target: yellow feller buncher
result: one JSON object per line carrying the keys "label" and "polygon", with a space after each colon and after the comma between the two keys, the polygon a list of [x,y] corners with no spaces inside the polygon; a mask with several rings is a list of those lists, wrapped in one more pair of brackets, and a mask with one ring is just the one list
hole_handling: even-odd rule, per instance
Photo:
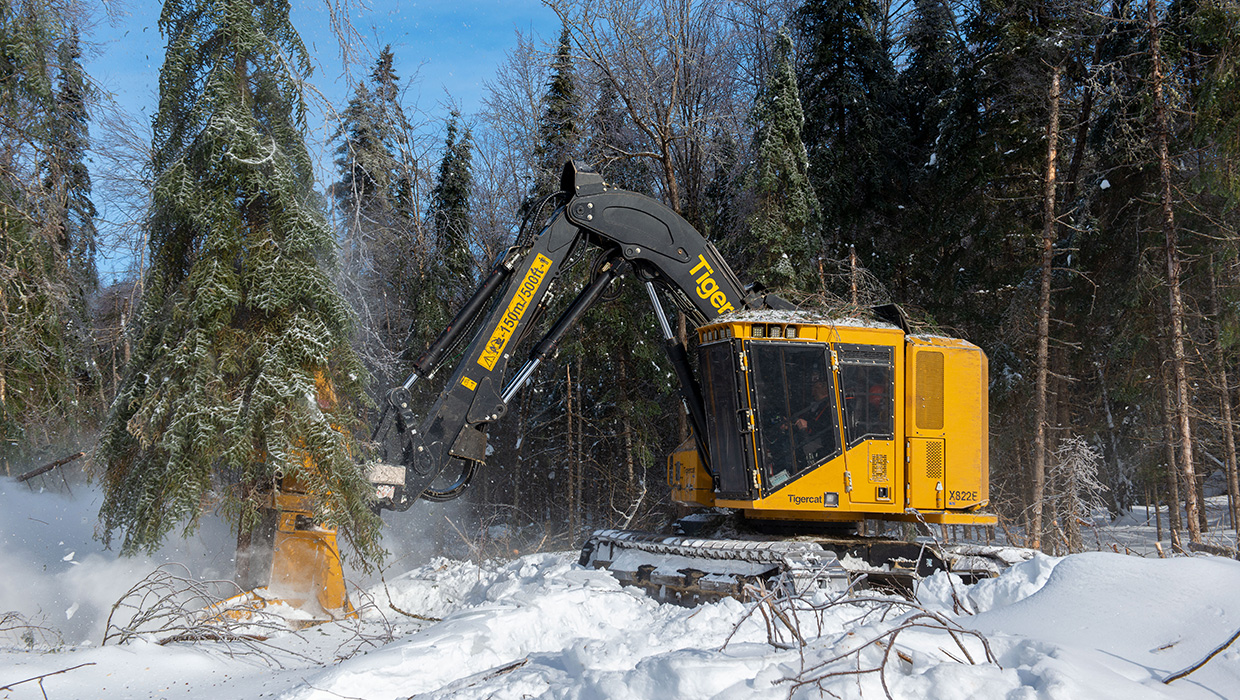
{"label": "yellow feller buncher", "polygon": [[[609,569],[621,581],[682,602],[745,594],[747,583],[844,588],[861,584],[907,585],[910,580],[945,568],[973,578],[996,574],[1017,556],[1005,549],[856,536],[857,525],[867,520],[976,525],[996,523],[988,505],[987,358],[978,347],[960,339],[912,334],[896,306],[879,307],[871,319],[839,318],[798,308],[778,296],[744,286],[711,243],[671,209],[648,197],[608,185],[599,175],[570,162],[564,168],[560,192],[549,199],[553,211],[538,230],[523,228],[402,385],[390,390],[375,435],[386,448],[382,460],[369,467],[379,509],[406,510],[418,499],[441,501],[459,497],[486,459],[489,427],[506,416],[511,402],[570,329],[619,277],[628,276],[645,285],[689,417],[693,437],[668,458],[668,476],[674,501],[701,511],[680,520],[675,534],[609,530],[595,532],[582,547],[581,564]],[[593,250],[592,276],[526,359],[514,365],[515,353],[567,279],[566,264]],[[466,344],[429,413],[415,416],[409,391],[415,382],[434,378],[458,344]],[[697,370],[673,333],[663,305],[665,299],[684,312],[697,333]]]}

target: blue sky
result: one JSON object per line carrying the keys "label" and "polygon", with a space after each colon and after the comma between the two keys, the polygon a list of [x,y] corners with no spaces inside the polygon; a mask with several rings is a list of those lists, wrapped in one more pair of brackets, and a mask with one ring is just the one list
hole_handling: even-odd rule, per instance
{"label": "blue sky", "polygon": [[[418,74],[420,103],[430,110],[446,100],[449,93],[469,114],[478,108],[485,80],[490,79],[508,49],[515,45],[516,30],[554,39],[560,26],[554,13],[539,0],[474,0],[403,2],[375,0],[356,10],[351,20],[372,56],[378,47],[391,43],[396,54],[398,72],[403,79]],[[88,60],[86,67],[89,74],[131,112],[149,117],[155,109],[158,71],[163,59],[163,40],[157,28],[160,3],[129,0],[119,7],[123,16],[113,24],[102,20],[94,29],[92,40],[101,45],[102,53]],[[336,37],[331,33],[325,0],[293,0],[292,20],[318,64],[310,82],[334,103],[341,103],[347,93]]]}
{"label": "blue sky", "polygon": [[[407,96],[407,109],[421,109],[433,117],[446,116],[449,99],[467,115],[479,110],[486,81],[492,79],[506,52],[516,44],[516,31],[554,41],[559,35],[558,17],[539,0],[472,0],[408,2],[374,0],[361,7],[363,0],[352,0],[357,6],[351,20],[364,45],[357,54],[363,65],[352,67],[352,80],[366,77],[379,48],[390,43],[395,54],[397,74],[404,80],[417,77]],[[114,21],[100,20],[86,39],[98,47],[98,53],[86,57],[85,69],[100,88],[113,97],[120,107],[147,127],[157,108],[158,73],[163,61],[164,41],[157,29],[161,3],[132,0],[117,0]],[[331,30],[325,0],[293,0],[292,20],[316,63],[309,83],[339,110],[351,94],[341,61],[338,40]],[[307,141],[317,161],[320,181],[331,177],[331,147],[325,143],[332,130],[312,100]],[[99,267],[106,284],[132,262],[127,252],[100,250]],[[100,229],[106,236],[110,212],[106,202],[99,202],[101,213]]]}

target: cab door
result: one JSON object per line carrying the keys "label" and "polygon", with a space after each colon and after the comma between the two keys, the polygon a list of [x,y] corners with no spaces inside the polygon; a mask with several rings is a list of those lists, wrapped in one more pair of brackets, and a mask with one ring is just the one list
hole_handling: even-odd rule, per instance
{"label": "cab door", "polygon": [[898,470],[895,423],[895,397],[896,393],[895,348],[891,346],[836,343],[835,347],[838,363],[838,381],[840,389],[841,421],[843,425],[846,475],[846,488],[851,503],[893,504],[897,495],[896,478]]}
{"label": "cab door", "polygon": [[699,349],[699,365],[706,408],[707,430],[711,466],[716,476],[716,494],[719,498],[745,500],[756,497],[757,485],[753,477],[753,421],[747,391],[741,391],[746,385],[742,367],[737,362],[741,340],[727,340],[702,345]]}
{"label": "cab door", "polygon": [[836,396],[827,345],[822,343],[753,340],[746,342],[745,350],[749,361],[749,392],[754,403],[756,443],[755,455],[764,498],[789,485],[840,454],[840,444]]}

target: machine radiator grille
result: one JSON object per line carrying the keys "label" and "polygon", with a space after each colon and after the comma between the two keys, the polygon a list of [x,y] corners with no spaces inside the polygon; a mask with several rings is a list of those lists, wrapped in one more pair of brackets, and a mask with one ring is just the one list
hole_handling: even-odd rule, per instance
{"label": "machine radiator grille", "polygon": [[942,442],[935,440],[926,445],[926,478],[938,479],[942,479]]}
{"label": "machine radiator grille", "polygon": [[938,441],[931,441],[926,446],[926,475],[928,479],[937,480],[942,479],[943,475],[943,444]]}

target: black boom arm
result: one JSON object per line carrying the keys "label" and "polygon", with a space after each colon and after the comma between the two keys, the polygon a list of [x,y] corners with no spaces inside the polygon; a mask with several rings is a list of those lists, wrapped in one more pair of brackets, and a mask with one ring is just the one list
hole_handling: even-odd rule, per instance
{"label": "black boom arm", "polygon": [[[655,292],[656,284],[671,294],[676,304],[699,325],[730,311],[757,308],[793,308],[781,298],[746,291],[714,246],[673,210],[648,197],[605,185],[601,177],[570,162],[565,166],[561,182],[564,204],[537,235],[507,252],[428,351],[416,361],[409,380],[389,392],[384,414],[393,416],[401,447],[400,465],[375,465],[370,474],[379,494],[379,508],[405,510],[419,497],[440,501],[458,496],[467,484],[476,465],[485,461],[488,426],[505,416],[509,403],[539,365],[554,353],[559,342],[627,266],[646,281],[704,458],[705,453],[702,399],[691,372],[683,345],[674,339]],[[513,352],[545,307],[571,253],[582,243],[601,251],[604,259],[587,285],[514,374],[509,372]],[[417,426],[408,391],[416,380],[435,373],[447,352],[489,303],[491,310],[479,324],[461,360],[425,418]],[[445,490],[430,487],[443,473],[461,475]]]}

